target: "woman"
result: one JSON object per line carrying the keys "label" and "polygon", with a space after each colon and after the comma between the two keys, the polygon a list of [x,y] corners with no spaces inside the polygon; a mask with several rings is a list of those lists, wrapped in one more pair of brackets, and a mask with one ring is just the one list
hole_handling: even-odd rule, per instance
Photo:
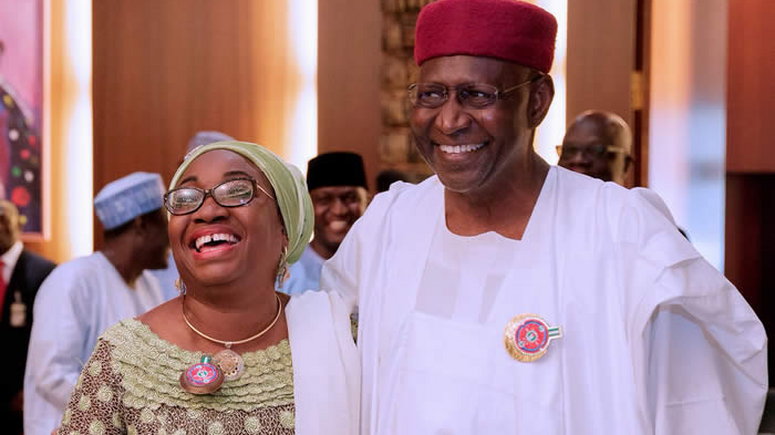
{"label": "woman", "polygon": [[356,434],[360,374],[347,314],[337,296],[313,291],[291,299],[274,291],[276,281],[283,282],[287,265],[297,259],[310,237],[312,225],[311,203],[301,173],[258,145],[240,142],[217,142],[192,150],[178,169],[164,198],[169,214],[169,239],[181,280],[182,295],[135,319],[125,320],[106,331],[82,373],[63,418],[59,433],[109,433],[226,434],[243,433]]}

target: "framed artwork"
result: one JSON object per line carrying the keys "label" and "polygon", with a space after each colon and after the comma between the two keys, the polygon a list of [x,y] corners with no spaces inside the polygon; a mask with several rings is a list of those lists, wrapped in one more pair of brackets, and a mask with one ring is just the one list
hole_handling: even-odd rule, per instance
{"label": "framed artwork", "polygon": [[22,227],[25,238],[43,237],[45,225],[44,188],[45,151],[44,146],[48,141],[43,137],[44,127],[44,15],[45,0],[0,0],[0,196],[14,203],[19,209],[22,219]]}

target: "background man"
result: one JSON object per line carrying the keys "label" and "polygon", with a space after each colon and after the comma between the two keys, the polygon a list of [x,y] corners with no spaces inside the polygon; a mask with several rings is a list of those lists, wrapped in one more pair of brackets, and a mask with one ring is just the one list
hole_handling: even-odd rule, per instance
{"label": "background man", "polygon": [[292,265],[289,271],[290,277],[281,290],[290,294],[298,294],[311,289],[316,291],[319,287],[320,274],[323,262],[331,257],[336,251],[353,224],[364,212],[368,203],[367,183],[362,159],[360,155],[349,152],[331,152],[319,155],[308,162],[307,177],[308,188],[314,206],[315,218],[314,237],[303,253],[298,262]]}
{"label": "background man", "polygon": [[[623,119],[614,113],[602,111],[586,111],[577,117],[569,127],[563,141],[563,145],[557,147],[559,157],[558,166],[605,181],[611,181],[623,186],[633,162],[631,154],[632,134],[630,128]],[[671,222],[675,223],[675,219],[667,206],[659,195],[648,189],[637,187],[632,190],[644,197],[651,205],[663,213]],[[679,232],[688,239],[686,231],[676,225]]]}
{"label": "background man", "polygon": [[558,147],[559,160],[558,165],[576,172],[606,181],[612,181],[623,186],[627,175],[632,163],[631,151],[632,135],[629,127],[623,119],[614,113],[601,111],[586,111],[577,117],[569,127],[563,140],[563,144]]}
{"label": "background man", "polygon": [[4,432],[11,434],[22,434],[23,380],[33,315],[32,309],[35,296],[42,282],[54,268],[55,264],[39,256],[24,249],[20,236],[21,229],[19,212],[13,203],[6,200],[0,200],[0,288],[0,336],[5,344],[6,368],[4,375],[0,379],[0,421],[4,422]]}
{"label": "background man", "polygon": [[199,131],[192,136],[189,141],[186,148],[186,154],[201,146],[216,142],[236,140],[232,137],[222,132],[213,130],[202,130],[204,131]]}
{"label": "background man", "polygon": [[107,184],[95,197],[95,211],[104,228],[104,247],[90,256],[79,258],[58,266],[42,285],[34,305],[34,320],[25,377],[24,419],[25,435],[49,435],[60,423],[63,411],[84,364],[89,358],[99,336],[106,328],[122,319],[139,315],[175,295],[164,293],[157,279],[146,270],[166,268],[168,243],[165,213],[162,209],[162,198],[165,191],[159,174],[137,172]]}
{"label": "background man", "polygon": [[767,388],[765,334],[761,324],[737,290],[681,237],[672,224],[637,193],[547,164],[533,151],[532,140],[550,105],[554,93],[550,71],[557,23],[549,13],[529,3],[509,0],[439,0],[424,7],[417,20],[415,59],[420,68],[418,83],[410,85],[410,124],[415,144],[436,175],[417,185],[400,184],[376,198],[323,269],[321,288],[338,292],[359,309],[358,341],[362,364],[362,434],[617,434],[756,433]]}

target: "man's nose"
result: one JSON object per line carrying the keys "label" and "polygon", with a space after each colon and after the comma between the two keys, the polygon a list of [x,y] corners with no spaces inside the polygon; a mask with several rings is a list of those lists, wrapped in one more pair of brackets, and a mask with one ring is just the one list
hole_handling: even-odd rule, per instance
{"label": "man's nose", "polygon": [[456,133],[469,127],[472,120],[469,113],[463,107],[455,96],[450,95],[448,99],[440,108],[435,120],[435,125],[438,131],[446,135],[451,135]]}
{"label": "man's nose", "polygon": [[568,163],[578,165],[587,165],[591,164],[591,159],[589,155],[585,150],[581,148],[570,150],[568,159],[566,159]]}
{"label": "man's nose", "polygon": [[338,197],[333,199],[331,206],[331,210],[334,214],[339,215],[343,215],[347,213],[348,209],[345,203],[345,201]]}

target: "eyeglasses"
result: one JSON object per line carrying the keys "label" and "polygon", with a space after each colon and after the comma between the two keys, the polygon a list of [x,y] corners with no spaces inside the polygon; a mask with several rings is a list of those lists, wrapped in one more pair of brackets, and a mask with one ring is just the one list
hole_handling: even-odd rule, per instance
{"label": "eyeglasses", "polygon": [[575,155],[580,154],[585,157],[600,158],[600,157],[609,156],[626,152],[624,148],[609,145],[599,144],[595,144],[588,146],[579,146],[569,145],[565,146],[561,145],[557,145],[556,148],[557,153],[561,160],[572,159]]}
{"label": "eyeglasses", "polygon": [[236,178],[224,182],[209,189],[202,189],[194,187],[181,187],[168,191],[164,196],[164,205],[170,213],[177,216],[193,213],[199,209],[208,195],[219,205],[223,207],[237,207],[246,205],[254,199],[256,190],[259,190],[274,200],[274,197],[263,188],[252,178]]}
{"label": "eyeglasses", "polygon": [[501,90],[494,86],[487,84],[468,84],[449,87],[436,83],[413,83],[408,88],[408,94],[410,102],[416,107],[431,108],[436,108],[440,107],[448,100],[450,92],[454,91],[457,97],[457,100],[463,107],[473,109],[483,109],[493,105],[498,99],[502,99],[507,94],[526,85],[533,83],[544,77],[544,75],[540,75],[531,79],[508,88]]}

